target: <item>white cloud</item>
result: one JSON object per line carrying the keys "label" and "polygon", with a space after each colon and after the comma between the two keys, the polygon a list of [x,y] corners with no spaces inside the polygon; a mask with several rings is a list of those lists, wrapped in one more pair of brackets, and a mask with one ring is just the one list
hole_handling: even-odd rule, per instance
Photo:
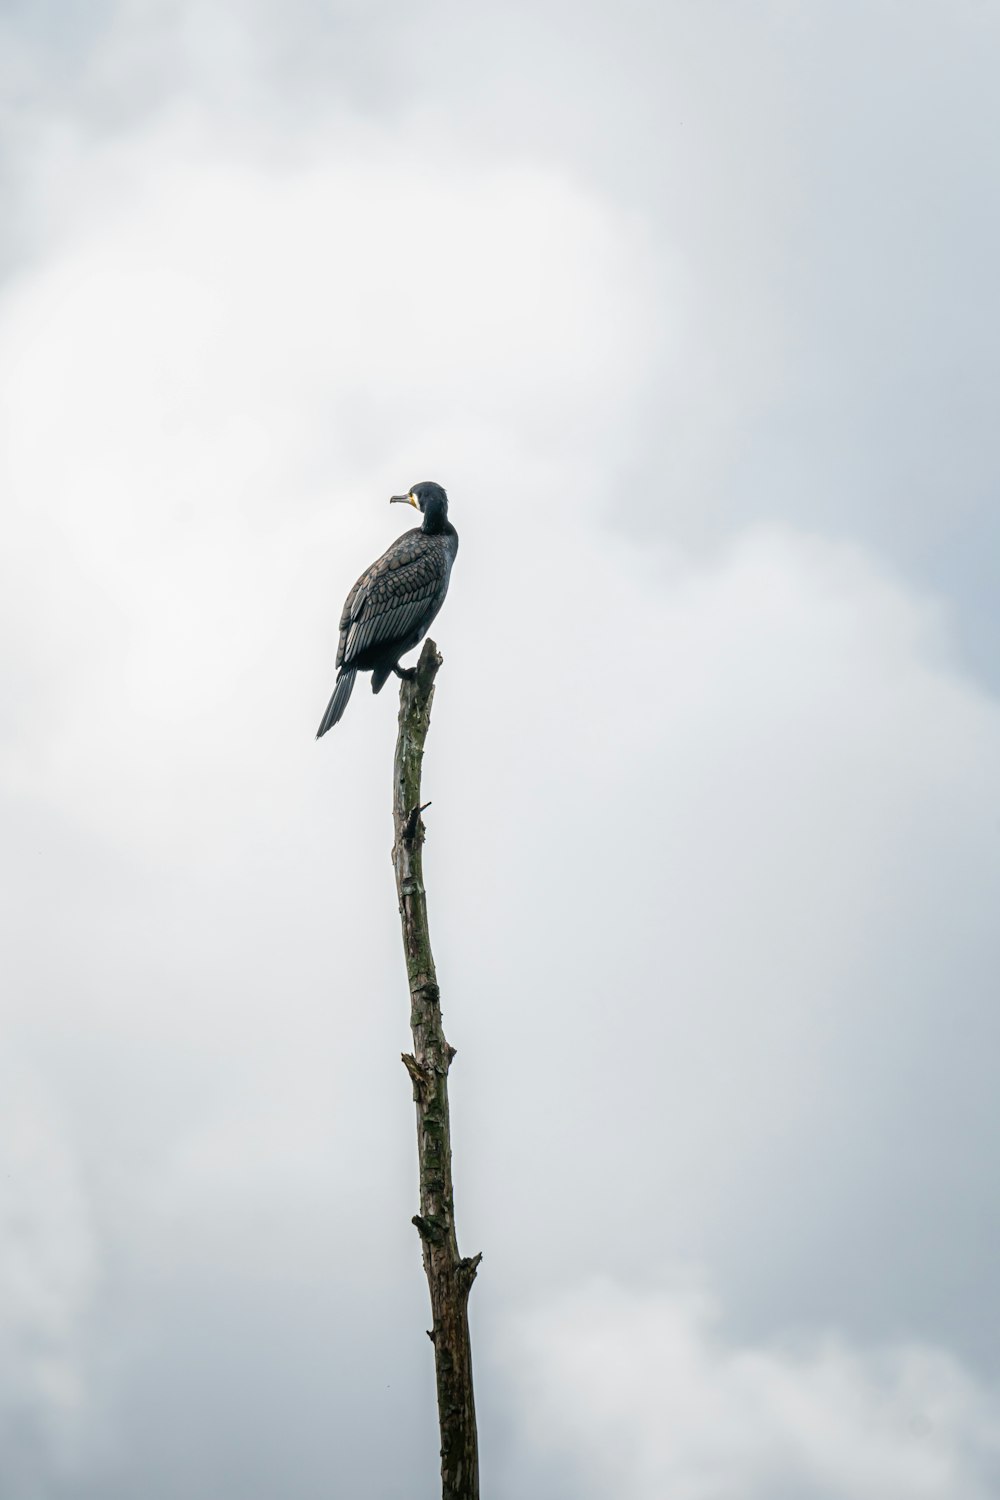
{"label": "white cloud", "polygon": [[[3,669],[0,794],[21,804],[8,839],[10,1030],[37,1043],[38,1068],[67,1115],[45,1138],[74,1147],[64,1173],[39,1171],[38,1241],[58,1241],[79,1158],[109,1235],[99,1252],[115,1288],[99,1332],[104,1351],[126,1350],[119,1493],[188,1494],[237,1453],[253,1471],[215,1492],[272,1493],[262,1444],[292,1493],[312,1494],[334,1405],[338,1464],[399,1494],[398,1454],[377,1443],[382,1364],[429,1373],[412,1211],[412,1118],[398,1053],[406,1035],[385,809],[394,696],[357,695],[337,736],[314,746],[343,592],[399,526],[387,493],[424,476],[448,483],[463,545],[439,636],[446,655],[427,764],[433,916],[452,1040],[463,1243],[487,1251],[476,1309],[540,1297],[538,1379],[564,1358],[580,1370],[579,1410],[635,1439],[629,1480],[644,1499],[665,1464],[715,1485],[733,1449],[773,1500],[779,1473],[893,1498],[906,1473],[906,1401],[930,1414],[928,1482],[976,1475],[979,1388],[942,1354],[874,1343],[907,1329],[976,1349],[996,1285],[993,1142],[999,712],[952,660],[951,615],[856,546],[772,523],[773,434],[761,414],[790,374],[786,286],[799,140],[789,125],[789,54],[754,20],[737,30],[664,12],[653,31],[580,12],[573,56],[554,6],[528,59],[509,11],[412,7],[400,25],[321,26],[308,6],[261,15],[276,47],[248,58],[234,10],[122,8],[74,96],[85,122],[49,121],[30,223],[35,249],[0,301]],[[739,1334],[724,1338],[698,1295],[592,1293],[544,1311],[546,1285],[600,1268],[624,1280],[680,1255],[704,1260],[727,1288]],[[89,1261],[84,1253],[27,1288],[32,1340],[55,1338],[71,1395]],[[627,1391],[632,1345],[691,1421],[667,1452],[640,1397],[620,1410],[600,1371],[619,1362]],[[193,1364],[204,1374],[204,1433],[179,1450],[162,1415],[188,1396]],[[366,57],[378,87],[355,116],[326,79],[332,54],[344,74]],[[764,1336],[792,1320],[842,1334],[791,1349]],[[413,89],[373,123],[411,36]],[[130,96],[142,128],[108,130],[103,91]],[[768,471],[734,480],[734,457],[752,438]],[[602,1332],[597,1353],[572,1343],[585,1304]],[[836,335],[811,357],[842,375]],[[809,515],[812,487],[802,483],[785,517]],[[868,386],[848,360],[851,401],[864,408]],[[715,1455],[705,1410],[717,1414],[728,1451]],[[269,1328],[293,1329],[273,1365]],[[30,1359],[11,1378],[39,1394]],[[306,52],[312,102],[297,116]],[[442,89],[458,56],[478,66]],[[696,555],[686,536],[725,537]]]}
{"label": "white cloud", "polygon": [[[620,1222],[659,1256],[703,1256],[755,1306],[880,1330],[962,1319],[971,1339],[979,1319],[955,1278],[959,1260],[985,1296],[992,1281],[982,1206],[991,1200],[988,1137],[993,1094],[982,1042],[996,1027],[983,979],[995,965],[997,848],[983,811],[1000,803],[1000,711],[950,664],[946,618],[852,548],[774,530],[749,533],[708,564],[595,544],[583,529],[544,535],[535,558],[515,563],[514,548],[478,575],[475,611],[464,605],[436,702],[437,774],[455,813],[437,810],[429,854],[461,994],[476,996],[461,1024],[472,1031],[460,1067],[476,1069],[470,1092],[488,1156],[489,1191],[519,1202],[577,1269],[633,1264],[638,1251],[621,1243]],[[491,753],[487,703],[517,704],[504,724],[498,798],[517,813],[491,830],[489,859],[480,856],[482,753]],[[519,1055],[519,1128],[513,1138],[494,1129],[507,1112],[508,1075],[488,1066],[500,1014],[512,1034],[531,1042]],[[502,610],[504,567],[520,568],[526,597],[541,604],[508,625],[505,650],[480,682],[492,622]],[[532,1276],[535,1242],[489,1212],[485,1187],[475,1244],[499,1231],[504,1252]],[[614,1184],[615,1212],[593,1212],[594,1184]],[[947,1217],[926,1225],[927,1192],[948,1203]],[[558,586],[545,581],[553,556],[560,559]]]}
{"label": "white cloud", "polygon": [[[483,175],[462,159],[388,150],[379,138],[333,144],[324,162],[281,171],[204,158],[185,123],[171,122],[153,137],[94,154],[85,164],[93,189],[79,223],[56,238],[45,261],[11,285],[1,308],[0,396],[7,411],[0,469],[13,516],[2,606],[18,643],[14,681],[33,681],[9,770],[24,783],[62,781],[66,796],[108,816],[107,792],[84,782],[92,775],[120,786],[121,762],[108,757],[109,734],[130,766],[140,755],[154,777],[192,742],[227,745],[229,725],[257,694],[288,700],[279,665],[268,660],[279,614],[311,583],[302,566],[316,547],[345,560],[335,592],[356,562],[385,545],[394,519],[373,497],[413,482],[425,468],[450,481],[489,463],[497,490],[513,490],[524,471],[579,443],[580,459],[562,471],[561,485],[573,487],[621,419],[654,335],[644,281],[646,247],[613,224],[601,203],[544,171],[499,167]],[[332,628],[326,603],[317,596],[312,635]],[[129,816],[144,820],[155,805],[146,798]]]}
{"label": "white cloud", "polygon": [[[687,1284],[644,1293],[603,1282],[581,1287],[519,1317],[505,1340],[504,1373],[514,1390],[519,1430],[526,1436],[535,1460],[558,1453],[575,1478],[575,1494],[624,1500],[755,1500],[873,1500],[989,1500],[1000,1477],[1000,1410],[996,1391],[980,1384],[946,1351],[914,1343],[882,1348],[854,1346],[834,1333],[739,1345],[727,1337],[717,1302],[701,1288]],[[524,1467],[506,1475],[505,1494],[532,1492],[532,1456],[525,1456]]]}

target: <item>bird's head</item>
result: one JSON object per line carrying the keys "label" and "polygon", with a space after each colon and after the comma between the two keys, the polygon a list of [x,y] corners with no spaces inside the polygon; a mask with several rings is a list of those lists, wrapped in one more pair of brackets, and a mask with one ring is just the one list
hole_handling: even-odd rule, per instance
{"label": "bird's head", "polygon": [[424,514],[424,530],[435,530],[447,520],[448,504],[447,495],[443,487],[434,482],[426,481],[412,486],[406,494],[392,496],[389,503],[407,503],[419,509]]}

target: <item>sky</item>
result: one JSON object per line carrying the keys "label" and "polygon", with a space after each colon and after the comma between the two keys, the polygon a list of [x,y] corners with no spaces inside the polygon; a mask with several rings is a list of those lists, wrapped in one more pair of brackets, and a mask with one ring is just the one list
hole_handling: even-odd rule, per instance
{"label": "sky", "polygon": [[438,1494],[433,1374],[419,1245],[405,981],[389,852],[396,693],[356,691],[342,723],[317,745],[345,592],[402,527],[387,498],[424,478],[446,485],[462,546],[435,636],[443,655],[424,770],[429,906],[449,1041],[459,1245],[484,1256],[471,1307],[485,1500],[986,1500],[1000,1491],[998,973],[1000,397],[999,9],[987,0],[666,0],[662,3],[130,0],[64,4],[0,4],[0,611],[3,972],[0,1025],[0,1488],[5,1500],[308,1500]]}

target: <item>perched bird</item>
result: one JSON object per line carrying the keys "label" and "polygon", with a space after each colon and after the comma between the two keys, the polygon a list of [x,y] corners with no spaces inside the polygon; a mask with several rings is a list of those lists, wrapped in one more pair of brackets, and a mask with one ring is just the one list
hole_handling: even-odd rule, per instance
{"label": "perched bird", "polygon": [[347,596],[341,620],[335,688],[315,737],[319,738],[339,721],[350,697],[358,671],[372,671],[372,691],[378,693],[391,673],[404,677],[412,676],[414,670],[399,668],[399,658],[422,640],[445,599],[459,538],[449,519],[446,490],[432,481],[415,484],[407,494],[392,496],[389,503],[409,503],[423,513],[422,525],[399,536],[381,557],[363,573]]}

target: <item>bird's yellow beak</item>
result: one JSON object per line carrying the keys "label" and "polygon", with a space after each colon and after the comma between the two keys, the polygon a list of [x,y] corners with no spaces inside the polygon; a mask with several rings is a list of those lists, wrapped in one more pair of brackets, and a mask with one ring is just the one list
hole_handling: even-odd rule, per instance
{"label": "bird's yellow beak", "polygon": [[408,494],[390,496],[390,503],[407,503],[419,509],[419,503],[411,492]]}

